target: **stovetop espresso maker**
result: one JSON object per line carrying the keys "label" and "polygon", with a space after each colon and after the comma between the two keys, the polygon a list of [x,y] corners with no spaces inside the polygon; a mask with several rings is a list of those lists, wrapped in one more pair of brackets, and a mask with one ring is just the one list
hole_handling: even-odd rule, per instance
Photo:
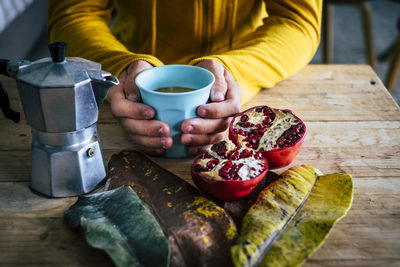
{"label": "stovetop espresso maker", "polygon": [[[34,190],[51,197],[61,197],[74,196],[90,192],[105,178],[106,174],[96,123],[98,119],[98,108],[102,103],[110,87],[118,84],[117,78],[107,72],[101,70],[101,64],[80,58],[65,58],[66,43],[51,43],[49,47],[51,58],[46,58],[31,62],[24,60],[0,60],[0,73],[16,79],[19,93],[27,123],[31,126],[32,134],[31,169],[30,186]],[[19,122],[19,113],[11,110],[6,90],[0,83],[0,106],[5,116],[15,122]]]}

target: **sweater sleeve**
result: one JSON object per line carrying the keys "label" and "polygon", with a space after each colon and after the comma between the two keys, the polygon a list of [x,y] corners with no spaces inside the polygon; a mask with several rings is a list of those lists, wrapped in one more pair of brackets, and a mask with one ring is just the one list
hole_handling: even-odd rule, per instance
{"label": "sweater sleeve", "polygon": [[234,49],[220,54],[213,55],[197,58],[191,61],[190,64],[195,64],[200,61],[208,59],[213,59],[219,61],[234,77],[238,83],[242,86],[244,93],[243,98],[243,102],[250,100],[260,89],[273,87],[278,82],[288,77],[298,71],[308,63],[312,58],[318,47],[320,36],[320,30],[322,7],[322,0],[300,0],[296,1],[288,0],[271,0],[266,2],[268,17],[264,18],[264,23],[254,32],[240,40],[234,40]]}
{"label": "sweater sleeve", "polygon": [[163,63],[155,57],[151,55],[134,53],[130,51],[112,34],[109,26],[111,18],[112,7],[111,0],[88,0],[84,1],[78,0],[70,0],[66,1],[54,0],[50,0],[48,14],[48,33],[50,41],[58,41],[67,43],[67,56],[77,56],[101,63],[103,69],[117,76],[131,63],[138,60],[144,60],[155,66],[163,65]]}

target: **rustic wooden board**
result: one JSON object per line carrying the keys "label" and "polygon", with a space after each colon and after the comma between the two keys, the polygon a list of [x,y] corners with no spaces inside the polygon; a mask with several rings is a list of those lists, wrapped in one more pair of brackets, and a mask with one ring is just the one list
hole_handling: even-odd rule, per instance
{"label": "rustic wooden board", "polygon": [[[306,121],[308,133],[302,149],[292,166],[305,163],[315,166],[325,173],[336,172],[348,172],[354,176],[354,198],[353,205],[347,216],[334,227],[326,243],[307,261],[306,266],[400,266],[400,113],[399,108],[370,67],[359,65],[310,65],[297,74],[269,89],[263,90],[242,108],[265,104],[281,108],[290,108]],[[7,120],[0,113],[0,265],[40,265],[86,266],[91,265],[108,266],[112,264],[105,253],[87,246],[80,233],[67,228],[62,217],[63,211],[76,201],[76,198],[57,199],[48,199],[29,190],[30,152],[31,133],[23,118],[19,125]],[[100,110],[99,130],[105,162],[108,162],[112,154],[124,149],[135,148],[110,113],[107,102]],[[192,158],[178,159],[151,158],[156,162],[192,184],[188,167],[192,162]],[[0,77],[9,92],[13,108],[22,111],[15,83],[12,79]],[[280,174],[286,168],[275,170]]]}
{"label": "rustic wooden board", "polygon": [[[346,121],[336,122],[338,121],[310,122],[306,121],[307,133],[304,143],[304,147],[356,147],[362,149],[369,146],[379,146],[388,147],[400,145],[400,121]],[[30,149],[31,141],[30,129],[26,125],[18,124],[13,124],[9,125],[0,123],[0,127],[8,130],[0,132],[0,150],[25,150]],[[128,137],[119,125],[115,123],[109,123],[105,124],[99,123],[98,128],[101,142],[103,149],[133,149],[134,147]],[[10,143],[10,135],[13,137]]]}
{"label": "rustic wooden board", "polygon": [[[397,141],[393,146],[386,145],[382,146],[378,145],[372,145],[366,146],[361,149],[357,146],[346,145],[346,143],[339,147],[335,147],[336,143],[329,147],[323,146],[311,146],[309,141],[305,141],[304,146],[291,166],[303,164],[309,164],[318,167],[323,173],[342,172],[347,172],[358,178],[367,176],[376,175],[380,177],[400,176],[400,145]],[[26,150],[0,150],[0,182],[25,181],[29,181],[30,161],[30,148]],[[183,179],[191,182],[190,168],[193,158],[181,159],[175,159],[153,158],[154,161],[168,169]],[[123,148],[130,148],[123,146],[120,150],[115,147],[110,149],[106,148],[102,151],[106,163],[112,154],[118,152]],[[279,173],[287,168],[274,170]],[[391,140],[395,141],[396,136],[393,136]]]}
{"label": "rustic wooden board", "polygon": [[[399,213],[400,209],[400,198],[398,191],[400,183],[397,177],[385,178],[384,182],[371,177],[365,177],[361,179],[355,179],[355,195],[360,197],[354,198],[352,209],[346,217],[333,228],[328,240],[323,247],[314,254],[313,259],[317,260],[320,264],[331,261],[335,262],[339,258],[345,261],[353,262],[356,266],[367,260],[400,260],[400,255],[396,254],[400,249],[400,245],[398,241],[400,237]],[[53,252],[58,250],[62,244],[54,241],[56,236],[81,249],[81,254],[88,254],[87,263],[95,263],[97,259],[89,258],[94,252],[92,248],[84,246],[82,240],[74,231],[70,231],[64,223],[62,217],[62,212],[75,202],[76,198],[60,199],[48,199],[29,192],[27,183],[0,183],[0,212],[6,220],[0,220],[0,227],[2,234],[0,238],[0,251],[10,251],[14,255],[23,255],[28,248],[27,257],[19,259],[15,263],[29,263],[42,264],[42,259],[34,258],[35,253],[44,253],[48,250]],[[63,257],[76,260],[76,249],[66,248],[62,252]],[[52,256],[48,255],[50,262],[66,264],[70,262],[66,259],[60,260],[56,254]],[[0,264],[5,264],[9,258],[0,254]],[[353,245],[349,247],[349,239]]]}

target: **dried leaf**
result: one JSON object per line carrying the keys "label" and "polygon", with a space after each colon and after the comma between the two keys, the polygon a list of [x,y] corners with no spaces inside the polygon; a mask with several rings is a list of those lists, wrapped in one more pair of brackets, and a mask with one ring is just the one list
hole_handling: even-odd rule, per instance
{"label": "dried leaf", "polygon": [[347,174],[329,174],[318,177],[314,187],[311,192],[309,198],[300,211],[294,218],[286,229],[271,248],[266,256],[259,266],[299,266],[317,249],[323,244],[334,224],[346,215],[351,206],[353,195],[353,186],[352,177]]}
{"label": "dried leaf", "polygon": [[195,188],[175,175],[154,163],[138,151],[115,153],[111,159],[109,165],[110,172],[107,184],[108,190],[124,185],[130,185],[143,201],[148,204],[153,214],[161,226],[168,239],[171,252],[171,266],[228,266],[232,265],[229,251],[237,235],[236,225],[226,211],[204,196]]}
{"label": "dried leaf", "polygon": [[281,174],[281,178],[268,185],[260,194],[255,202],[243,218],[240,234],[235,244],[231,249],[232,260],[235,266],[257,266],[266,254],[273,243],[283,231],[290,221],[305,202],[314,184],[319,171],[311,166],[302,165],[304,166],[293,167]]}

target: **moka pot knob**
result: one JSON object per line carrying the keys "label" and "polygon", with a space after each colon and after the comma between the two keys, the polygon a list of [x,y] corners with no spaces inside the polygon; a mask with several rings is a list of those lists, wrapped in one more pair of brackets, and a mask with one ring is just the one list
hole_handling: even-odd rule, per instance
{"label": "moka pot knob", "polygon": [[51,57],[53,61],[53,62],[58,63],[62,62],[65,60],[66,48],[66,43],[62,42],[56,42],[48,44],[48,47],[50,51]]}

